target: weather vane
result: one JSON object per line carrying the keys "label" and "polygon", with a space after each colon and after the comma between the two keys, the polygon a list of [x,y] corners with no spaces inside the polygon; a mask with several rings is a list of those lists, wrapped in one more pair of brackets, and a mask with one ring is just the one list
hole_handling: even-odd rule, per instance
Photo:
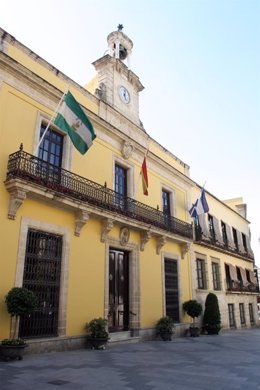
{"label": "weather vane", "polygon": [[123,31],[121,30],[125,27],[121,24],[120,24],[117,26],[118,30],[119,31]]}

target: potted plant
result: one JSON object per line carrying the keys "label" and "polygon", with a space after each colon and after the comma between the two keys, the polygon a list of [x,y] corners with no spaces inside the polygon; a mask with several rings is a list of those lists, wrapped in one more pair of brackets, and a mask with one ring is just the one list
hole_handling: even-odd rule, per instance
{"label": "potted plant", "polygon": [[159,334],[162,340],[166,341],[170,341],[172,340],[172,336],[174,333],[174,323],[172,318],[168,316],[164,316],[159,319],[156,325],[156,330],[157,334]]}
{"label": "potted plant", "polygon": [[219,332],[221,328],[221,318],[217,296],[213,293],[209,293],[206,298],[205,304],[205,308],[203,320],[204,329],[206,330],[209,335],[217,335]]}
{"label": "potted plant", "polygon": [[202,310],[202,306],[198,301],[194,300],[189,300],[183,303],[183,308],[184,310],[192,319],[193,320],[189,330],[190,330],[190,336],[194,337],[198,337],[200,334],[200,330],[198,326],[196,326],[196,318],[197,318],[201,315],[203,308]]}
{"label": "potted plant", "polygon": [[87,334],[87,342],[91,345],[92,349],[105,349],[105,347],[107,343],[109,338],[109,334],[107,331],[107,320],[103,318],[99,317],[101,318],[95,318],[90,321],[90,322],[86,323],[85,327]]}
{"label": "potted plant", "polygon": [[22,287],[13,287],[8,293],[5,298],[5,302],[7,307],[7,310],[10,315],[15,318],[13,335],[11,338],[2,340],[0,346],[1,352],[5,360],[13,359],[17,358],[21,361],[24,351],[25,347],[27,347],[26,341],[18,337],[18,328],[19,320],[20,316],[28,315],[32,313],[35,309],[37,304],[37,298],[35,294],[31,291],[26,288]]}

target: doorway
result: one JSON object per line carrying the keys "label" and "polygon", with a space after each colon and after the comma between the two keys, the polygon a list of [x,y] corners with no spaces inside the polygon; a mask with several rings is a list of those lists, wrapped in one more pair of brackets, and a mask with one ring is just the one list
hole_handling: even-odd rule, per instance
{"label": "doorway", "polygon": [[108,322],[109,332],[127,331],[129,328],[129,256],[128,252],[118,250],[114,249],[110,249],[109,252],[109,305]]}

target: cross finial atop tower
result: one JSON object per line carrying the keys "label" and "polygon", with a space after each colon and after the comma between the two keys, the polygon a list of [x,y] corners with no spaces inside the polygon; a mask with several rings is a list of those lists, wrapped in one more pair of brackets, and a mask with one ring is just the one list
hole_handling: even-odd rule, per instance
{"label": "cross finial atop tower", "polygon": [[118,30],[118,31],[122,31],[124,27],[122,24],[120,24],[117,26]]}

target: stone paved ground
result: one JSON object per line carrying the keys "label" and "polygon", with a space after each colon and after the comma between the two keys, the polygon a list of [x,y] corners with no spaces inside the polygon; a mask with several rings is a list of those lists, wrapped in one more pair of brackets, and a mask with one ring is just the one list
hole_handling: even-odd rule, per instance
{"label": "stone paved ground", "polygon": [[22,361],[0,362],[0,390],[75,390],[79,389],[96,390],[110,389],[115,390],[221,390],[255,390],[260,389],[260,329],[221,332],[218,336],[201,336],[197,338],[176,338],[172,342],[152,341],[136,344],[129,344],[110,346],[104,351],[81,350],[33,355],[26,355]]}

